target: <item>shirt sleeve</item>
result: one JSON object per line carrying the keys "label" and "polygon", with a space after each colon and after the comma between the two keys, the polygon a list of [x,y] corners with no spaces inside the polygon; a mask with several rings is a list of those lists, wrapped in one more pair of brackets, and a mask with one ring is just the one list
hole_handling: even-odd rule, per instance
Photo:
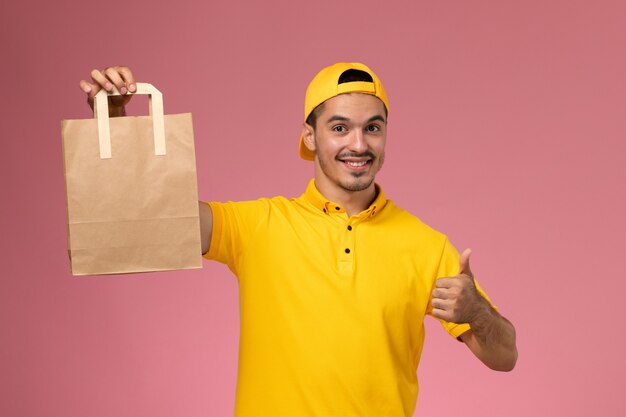
{"label": "shirt sleeve", "polygon": [[[437,278],[448,277],[455,277],[459,272],[459,261],[460,257],[458,252],[446,237],[436,279]],[[466,323],[458,324],[438,319],[446,331],[453,337],[457,338],[471,328],[470,325]],[[480,294],[493,308],[498,309],[491,302],[488,297],[479,285],[476,279],[474,279],[476,288]]]}
{"label": "shirt sleeve", "polygon": [[259,225],[269,210],[269,205],[266,199],[252,201],[220,203],[214,202],[207,203],[211,206],[213,220],[211,240],[209,250],[204,256],[206,259],[215,260],[228,266],[231,271],[237,275],[241,258],[245,252],[247,243],[254,234]]}

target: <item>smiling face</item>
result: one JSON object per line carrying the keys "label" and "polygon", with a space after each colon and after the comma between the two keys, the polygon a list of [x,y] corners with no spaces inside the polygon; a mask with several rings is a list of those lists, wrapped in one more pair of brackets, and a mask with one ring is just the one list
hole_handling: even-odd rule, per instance
{"label": "smiling face", "polygon": [[326,101],[317,117],[316,126],[303,125],[303,139],[306,146],[315,153],[315,177],[317,189],[328,198],[340,201],[342,195],[364,191],[373,193],[375,176],[383,165],[387,122],[385,106],[377,97],[368,94],[353,93],[339,95]]}

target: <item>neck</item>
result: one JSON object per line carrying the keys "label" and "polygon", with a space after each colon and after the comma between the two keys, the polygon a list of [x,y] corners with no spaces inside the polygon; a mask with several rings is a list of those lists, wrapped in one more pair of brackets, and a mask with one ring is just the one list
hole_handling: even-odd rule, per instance
{"label": "neck", "polygon": [[376,190],[374,182],[364,190],[358,191],[349,191],[331,182],[326,178],[315,174],[315,183],[318,190],[323,196],[329,200],[340,204],[346,211],[349,217],[358,214],[367,209],[376,198]]}

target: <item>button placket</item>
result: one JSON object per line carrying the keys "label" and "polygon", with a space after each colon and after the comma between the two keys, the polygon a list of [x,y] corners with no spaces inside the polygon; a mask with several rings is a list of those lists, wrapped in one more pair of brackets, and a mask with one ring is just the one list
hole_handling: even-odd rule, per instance
{"label": "button placket", "polygon": [[339,263],[338,267],[341,275],[347,277],[351,277],[354,271],[355,259],[356,252],[355,251],[355,226],[352,219],[347,222],[343,222],[341,234],[341,239],[339,247],[336,249],[339,251],[338,258]]}

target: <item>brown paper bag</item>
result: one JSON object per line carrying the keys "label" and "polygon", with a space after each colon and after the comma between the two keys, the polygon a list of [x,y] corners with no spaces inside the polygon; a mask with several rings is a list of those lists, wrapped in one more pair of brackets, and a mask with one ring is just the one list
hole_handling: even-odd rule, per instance
{"label": "brown paper bag", "polygon": [[95,98],[94,119],[62,121],[62,130],[68,221],[68,246],[72,273],[76,275],[107,274],[198,268],[202,265],[194,144],[191,114],[163,115],[162,94],[150,84],[138,83],[136,94],[150,94],[150,116],[108,118],[107,92],[101,90]]}

